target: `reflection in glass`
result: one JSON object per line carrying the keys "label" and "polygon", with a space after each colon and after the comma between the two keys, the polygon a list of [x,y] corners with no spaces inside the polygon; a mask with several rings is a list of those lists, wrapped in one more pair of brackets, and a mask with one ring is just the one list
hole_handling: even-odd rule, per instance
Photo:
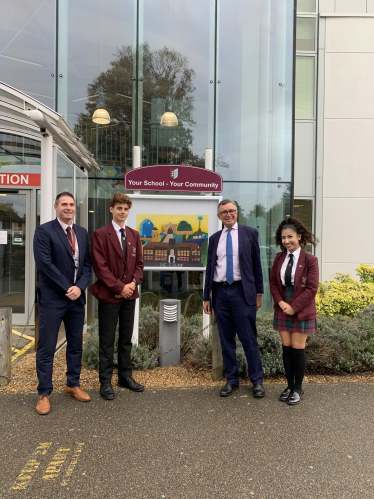
{"label": "reflection in glass", "polygon": [[[139,56],[139,121],[142,125],[143,141],[143,165],[158,164],[188,164],[196,166],[204,166],[204,149],[212,147],[213,87],[209,82],[213,77],[214,59],[214,0],[203,2],[196,0],[181,0],[174,2],[167,0],[144,0],[144,27],[142,31],[144,39],[140,41]],[[179,122],[177,127],[164,127],[159,124],[164,111],[174,111]]]}
{"label": "reflection in glass", "polygon": [[252,0],[219,1],[218,52],[218,70],[217,99],[216,171],[228,180],[267,181],[291,181],[292,143],[292,99],[293,29],[294,1],[290,0],[275,2]]}
{"label": "reflection in glass", "polygon": [[[19,171],[23,173],[41,173],[40,164],[41,150],[40,141],[35,140],[11,134],[0,132],[0,161],[1,171],[4,173]],[[17,170],[13,169],[17,166]]]}
{"label": "reflection in glass", "polygon": [[273,306],[269,288],[269,277],[271,268],[276,254],[279,250],[275,244],[275,232],[280,222],[286,217],[290,215],[290,196],[291,188],[290,184],[279,184],[271,183],[267,184],[224,182],[224,189],[222,193],[223,199],[230,199],[236,202],[238,206],[238,223],[252,227],[257,229],[259,233],[259,241],[264,282],[263,309],[269,309]]}
{"label": "reflection in glass", "polygon": [[[310,199],[294,199],[294,217],[302,221],[305,226],[313,232],[313,201]],[[306,248],[306,252],[313,253],[313,246],[309,243]]]}
{"label": "reflection in glass", "polygon": [[298,17],[296,25],[296,51],[315,51],[316,20],[316,17],[304,17],[306,18]]}
{"label": "reflection in glass", "polygon": [[0,27],[0,68],[1,80],[31,96],[49,107],[54,108],[55,104],[55,77],[50,76],[55,73],[55,55],[54,51],[55,43],[55,0],[29,0],[21,2],[12,0],[3,0],[1,4]]}
{"label": "reflection in glass", "polygon": [[[133,134],[133,96],[134,90],[133,71],[135,56],[133,49],[134,20],[133,16],[134,0],[81,0],[77,2],[59,2],[64,5],[64,14],[68,20],[65,41],[68,58],[68,68],[69,80],[66,90],[66,102],[60,104],[67,106],[67,121],[103,167],[107,176],[122,176],[132,165],[132,146],[135,145]],[[108,125],[97,125],[92,122],[92,116],[99,105],[99,101],[109,114],[112,122]],[[58,83],[67,83],[65,80]],[[58,111],[63,113],[63,108]]]}
{"label": "reflection in glass", "polygon": [[61,152],[62,151],[58,151],[57,156],[57,161],[56,184],[56,195],[64,191],[71,192],[69,193],[74,194],[74,179],[73,177],[74,173],[74,169],[73,165],[69,162]]}
{"label": "reflection in glass", "polygon": [[314,118],[314,106],[315,84],[315,57],[301,56],[296,56],[296,70],[295,93],[295,118]]}
{"label": "reflection in glass", "polygon": [[6,233],[7,244],[0,244],[0,307],[12,307],[12,313],[25,313],[25,252],[26,230],[26,194],[10,194],[0,193],[0,233]]}

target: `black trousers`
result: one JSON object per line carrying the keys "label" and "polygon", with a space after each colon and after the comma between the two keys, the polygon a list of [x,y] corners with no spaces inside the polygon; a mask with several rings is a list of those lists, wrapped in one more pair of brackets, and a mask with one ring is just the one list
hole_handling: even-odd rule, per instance
{"label": "black trousers", "polygon": [[132,375],[131,356],[131,351],[132,345],[131,341],[133,330],[135,307],[136,300],[125,300],[119,303],[104,303],[100,301],[98,309],[99,315],[99,379],[101,383],[110,383],[113,373],[113,359],[115,339],[115,332],[119,320],[118,357],[118,379]]}

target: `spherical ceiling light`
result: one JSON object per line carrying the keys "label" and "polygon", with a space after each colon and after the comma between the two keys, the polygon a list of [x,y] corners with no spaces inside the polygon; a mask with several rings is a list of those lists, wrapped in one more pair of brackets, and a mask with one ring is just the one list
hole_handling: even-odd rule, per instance
{"label": "spherical ceiling light", "polygon": [[109,124],[110,122],[110,117],[108,112],[104,109],[97,109],[94,113],[92,117],[92,121],[95,123],[100,124]]}
{"label": "spherical ceiling light", "polygon": [[177,117],[174,112],[170,111],[166,111],[163,115],[161,119],[160,123],[162,126],[173,127],[178,126],[178,121]]}

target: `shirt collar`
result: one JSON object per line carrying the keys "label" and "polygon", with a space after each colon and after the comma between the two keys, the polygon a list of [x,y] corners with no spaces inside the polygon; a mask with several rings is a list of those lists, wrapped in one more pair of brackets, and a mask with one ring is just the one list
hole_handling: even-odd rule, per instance
{"label": "shirt collar", "polygon": [[[232,228],[233,230],[237,230],[238,228],[238,223],[236,222]],[[226,227],[224,227],[223,232],[227,232],[229,229]]]}
{"label": "shirt collar", "polygon": [[[293,253],[295,259],[297,258],[298,260],[301,251],[301,247],[300,247],[295,251]],[[287,257],[289,257],[290,253],[287,249]]]}
{"label": "shirt collar", "polygon": [[[117,233],[121,230],[121,227],[112,220],[112,224]],[[125,224],[123,228],[125,229],[125,233],[126,231],[126,226]]]}
{"label": "shirt collar", "polygon": [[61,226],[65,233],[67,228],[68,227],[73,228],[74,223],[73,223],[70,225],[68,225],[63,222],[57,217],[57,220]]}

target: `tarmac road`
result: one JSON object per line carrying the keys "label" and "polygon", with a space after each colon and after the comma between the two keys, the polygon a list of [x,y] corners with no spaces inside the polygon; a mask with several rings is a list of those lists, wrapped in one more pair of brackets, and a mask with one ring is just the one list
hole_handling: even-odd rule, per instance
{"label": "tarmac road", "polygon": [[254,399],[245,385],[227,399],[219,398],[217,388],[165,389],[149,389],[139,395],[122,389],[114,401],[104,401],[94,392],[90,403],[80,403],[62,393],[54,393],[51,398],[52,410],[48,416],[40,416],[35,413],[36,395],[0,395],[0,497],[8,499],[112,498],[135,499],[316,499],[324,498],[341,499],[374,498],[374,492],[374,384],[326,384],[322,385],[306,385],[306,397],[298,407],[291,407],[277,401],[282,386],[268,385],[265,399]]}

